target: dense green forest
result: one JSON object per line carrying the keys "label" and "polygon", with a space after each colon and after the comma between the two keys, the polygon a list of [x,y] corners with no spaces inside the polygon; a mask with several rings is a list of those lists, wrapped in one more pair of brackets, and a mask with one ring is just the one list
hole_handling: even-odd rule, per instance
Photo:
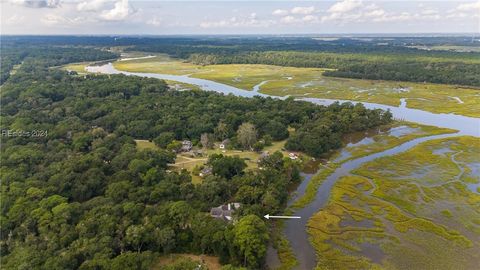
{"label": "dense green forest", "polygon": [[[2,269],[147,269],[158,255],[176,252],[201,253],[219,256],[222,263],[255,269],[263,266],[269,236],[268,226],[261,217],[265,214],[281,213],[287,201],[289,188],[300,180],[300,165],[276,152],[261,161],[262,170],[246,170],[243,158],[212,155],[208,161],[213,173],[200,184],[193,186],[189,172],[171,172],[167,166],[175,161],[175,154],[169,146],[177,140],[191,139],[196,145],[204,134],[211,134],[218,139],[230,138],[234,147],[245,148],[270,139],[278,140],[289,137],[287,127],[298,130],[288,139],[287,147],[317,156],[340,146],[343,134],[377,126],[391,121],[390,113],[379,110],[367,110],[362,105],[336,104],[326,107],[298,101],[256,97],[252,99],[199,91],[173,91],[161,80],[118,75],[106,76],[78,76],[49,66],[70,61],[107,58],[113,55],[84,50],[85,55],[72,56],[68,49],[60,49],[51,56],[47,53],[26,58],[12,76],[2,85],[1,98],[2,139],[1,144],[1,242]],[[231,201],[240,202],[242,206],[235,214],[237,222],[233,224],[208,216],[209,208]],[[165,147],[157,150],[139,150],[133,139],[150,139]],[[242,127],[255,136],[243,139]]]}

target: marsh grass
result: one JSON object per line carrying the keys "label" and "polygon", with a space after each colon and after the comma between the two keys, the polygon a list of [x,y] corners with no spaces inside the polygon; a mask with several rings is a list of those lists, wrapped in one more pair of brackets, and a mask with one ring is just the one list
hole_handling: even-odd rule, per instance
{"label": "marsh grass", "polygon": [[383,151],[394,147],[416,138],[446,133],[451,133],[456,132],[455,130],[423,125],[403,121],[399,122],[395,122],[389,125],[382,127],[383,130],[387,130],[396,127],[406,126],[416,130],[412,132],[398,137],[390,135],[386,132],[373,136],[374,142],[369,144],[359,145],[352,147],[341,148],[351,152],[349,157],[338,162],[333,162],[339,155],[341,149],[334,153],[329,158],[329,163],[322,165],[316,175],[312,177],[306,188],[305,194],[292,204],[292,208],[297,209],[302,208],[312,202],[316,195],[318,188],[330,174],[334,172],[341,164],[350,160]]}
{"label": "marsh grass", "polygon": [[[395,156],[380,158],[367,163],[353,171],[353,175],[342,177],[334,185],[327,205],[309,220],[308,227],[312,243],[319,255],[318,269],[377,269],[410,269],[414,268],[427,269],[473,269],[480,258],[478,252],[480,245],[480,217],[478,213],[480,195],[468,190],[459,168],[465,167],[469,163],[479,163],[480,142],[478,138],[464,136],[428,141]],[[361,245],[365,242],[381,248],[383,255],[381,259],[369,249],[363,250]],[[355,224],[341,225],[341,221],[352,220],[359,221],[369,221],[370,226],[362,226]],[[428,167],[432,172],[419,176],[414,174],[418,167]],[[451,151],[441,155],[433,153],[448,146]],[[480,175],[475,179],[480,182]]]}

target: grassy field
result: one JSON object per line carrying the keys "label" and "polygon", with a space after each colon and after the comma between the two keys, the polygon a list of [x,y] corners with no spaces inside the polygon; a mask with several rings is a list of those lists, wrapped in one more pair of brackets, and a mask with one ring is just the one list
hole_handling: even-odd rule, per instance
{"label": "grassy field", "polygon": [[139,150],[148,149],[158,149],[158,148],[153,142],[146,140],[135,140],[137,147]]}
{"label": "grassy field", "polygon": [[403,153],[393,156],[378,159],[363,165],[348,176],[339,179],[332,190],[328,204],[309,220],[308,228],[312,242],[319,255],[318,269],[473,269],[477,268],[480,256],[480,195],[471,185],[480,183],[478,171],[480,167],[480,139],[472,137],[456,137],[425,142]]}
{"label": "grassy field", "polygon": [[89,73],[85,70],[86,66],[90,65],[92,63],[88,62],[81,62],[79,63],[73,63],[62,66],[62,69],[69,71],[74,71],[78,73],[79,74],[85,74]]}
{"label": "grassy field", "polygon": [[160,73],[178,75],[189,75],[193,77],[212,80],[247,90],[252,90],[254,86],[263,83],[260,88],[261,93],[279,96],[291,95],[295,96],[353,100],[385,104],[395,106],[399,106],[401,97],[407,99],[407,107],[420,109],[438,113],[453,113],[476,117],[480,117],[480,90],[470,88],[447,85],[424,83],[381,81],[326,77],[322,75],[324,69],[314,68],[303,68],[283,67],[264,65],[241,65],[243,64],[201,66],[169,58],[163,54],[154,58],[115,62],[114,66],[118,69],[134,72],[141,72]]}
{"label": "grassy field", "polygon": [[[226,156],[237,156],[245,160],[247,165],[247,169],[253,169],[258,167],[257,162],[261,155],[261,153],[252,151],[248,151],[232,150],[224,149],[226,150],[219,149],[218,144],[216,144],[214,148],[204,151],[203,157],[192,157],[187,153],[182,153],[178,154],[176,159],[175,164],[172,165],[172,169],[176,170],[180,170],[185,169],[191,173],[193,183],[201,183],[202,178],[197,175],[194,175],[192,172],[195,167],[204,165],[207,161],[209,156],[213,154],[222,154]],[[271,146],[265,147],[263,151],[267,151],[271,153],[278,151],[282,152],[284,156],[288,156],[289,151],[282,150],[286,140],[283,141],[273,142]],[[303,155],[303,158],[310,159],[307,155]]]}
{"label": "grassy field", "polygon": [[153,58],[143,59],[124,61],[117,61],[113,63],[114,67],[118,69],[133,72],[137,72],[158,73],[176,75],[184,75],[196,73],[202,71],[204,71],[204,67],[195,65],[188,63],[172,59],[165,55],[158,55]]}

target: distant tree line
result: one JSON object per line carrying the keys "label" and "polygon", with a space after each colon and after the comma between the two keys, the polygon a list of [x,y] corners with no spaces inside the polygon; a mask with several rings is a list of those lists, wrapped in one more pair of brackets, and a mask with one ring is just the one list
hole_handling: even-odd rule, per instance
{"label": "distant tree line", "polygon": [[[158,255],[172,253],[201,253],[219,256],[222,263],[256,269],[263,266],[269,237],[268,228],[262,218],[265,213],[280,213],[286,204],[289,187],[300,181],[299,164],[275,152],[258,164],[264,169],[245,171],[245,161],[237,157],[211,156],[208,162],[213,168],[213,174],[205,178],[201,184],[193,185],[189,172],[170,172],[167,165],[175,161],[175,153],[165,148],[174,140],[188,139],[198,143],[204,133],[238,142],[238,147],[249,147],[254,141],[287,139],[288,149],[305,151],[315,156],[340,146],[340,138],[348,132],[365,129],[392,121],[389,112],[367,110],[362,105],[336,104],[326,107],[304,102],[266,98],[245,98],[200,91],[173,91],[161,80],[119,75],[105,76],[79,76],[56,69],[47,68],[46,59],[32,58],[21,65],[15,74],[2,86],[1,99],[2,130],[48,130],[48,137],[2,136],[0,173],[2,181],[0,247],[3,269],[148,269]],[[235,213],[236,223],[229,223],[209,217],[208,212],[211,207],[233,201],[243,203]],[[139,150],[133,139],[155,140],[161,149]],[[288,132],[288,126],[297,129],[291,137]]]}

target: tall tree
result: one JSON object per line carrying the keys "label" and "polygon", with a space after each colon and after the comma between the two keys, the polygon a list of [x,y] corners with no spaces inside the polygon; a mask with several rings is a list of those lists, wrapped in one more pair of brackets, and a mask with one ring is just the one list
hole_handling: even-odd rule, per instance
{"label": "tall tree", "polygon": [[245,149],[249,149],[253,146],[257,139],[257,131],[254,125],[248,122],[241,125],[240,125],[237,131],[237,135],[238,141]]}
{"label": "tall tree", "polygon": [[266,253],[269,237],[266,225],[257,215],[249,215],[240,219],[234,228],[234,244],[237,246],[243,261],[243,265],[251,269],[257,269],[262,265]]}
{"label": "tall tree", "polygon": [[214,154],[209,157],[208,163],[212,168],[212,174],[223,177],[230,180],[233,176],[243,174],[243,170],[247,167],[245,161],[237,156],[224,156],[221,154]]}
{"label": "tall tree", "polygon": [[201,137],[200,141],[203,147],[204,148],[209,149],[213,147],[213,145],[214,139],[212,134],[207,133],[203,133],[201,136]]}
{"label": "tall tree", "polygon": [[219,140],[223,140],[227,138],[230,132],[230,129],[229,129],[227,124],[222,121],[220,121],[214,131],[214,133],[215,137]]}

